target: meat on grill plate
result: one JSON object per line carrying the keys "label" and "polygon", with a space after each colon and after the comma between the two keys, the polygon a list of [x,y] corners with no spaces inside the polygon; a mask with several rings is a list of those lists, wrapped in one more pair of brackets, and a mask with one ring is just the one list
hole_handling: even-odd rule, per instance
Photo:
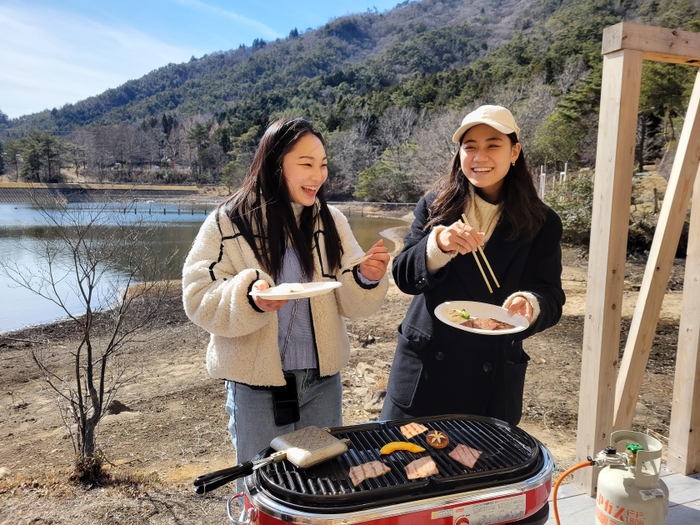
{"label": "meat on grill plate", "polygon": [[448,455],[456,461],[470,468],[473,468],[483,451],[476,450],[460,443]]}
{"label": "meat on grill plate", "polygon": [[407,478],[410,479],[426,478],[432,475],[438,475],[439,473],[435,463],[431,458],[426,456],[413,461],[405,467]]}
{"label": "meat on grill plate", "polygon": [[387,465],[380,461],[371,461],[371,462],[360,464],[361,465],[350,467],[349,476],[354,486],[356,487],[365,480],[371,478],[375,478],[385,474],[391,470]]}
{"label": "meat on grill plate", "polygon": [[415,436],[420,434],[428,430],[428,428],[421,424],[412,422],[407,424],[400,427],[400,432],[404,435],[406,439],[410,439]]}

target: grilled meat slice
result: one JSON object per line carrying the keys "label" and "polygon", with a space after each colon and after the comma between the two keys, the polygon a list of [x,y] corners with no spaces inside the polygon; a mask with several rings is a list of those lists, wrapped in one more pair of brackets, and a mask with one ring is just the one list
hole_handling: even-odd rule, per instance
{"label": "grilled meat slice", "polygon": [[381,461],[372,461],[357,466],[351,467],[349,472],[349,476],[354,486],[356,487],[365,480],[371,478],[375,478],[383,475],[390,471],[391,469]]}
{"label": "grilled meat slice", "polygon": [[432,475],[438,475],[439,472],[434,461],[430,457],[426,456],[413,461],[407,465],[405,468],[408,479],[413,479],[426,478]]}
{"label": "grilled meat slice", "polygon": [[409,439],[424,432],[428,430],[428,428],[421,424],[412,422],[402,426],[400,428],[401,433],[405,436],[406,439]]}
{"label": "grilled meat slice", "polygon": [[462,444],[458,444],[448,455],[453,459],[458,462],[469,468],[473,468],[483,451],[481,451],[474,449]]}
{"label": "grilled meat slice", "polygon": [[504,322],[496,320],[492,318],[471,318],[466,320],[461,323],[464,326],[485,330],[505,330],[514,328],[514,325]]}

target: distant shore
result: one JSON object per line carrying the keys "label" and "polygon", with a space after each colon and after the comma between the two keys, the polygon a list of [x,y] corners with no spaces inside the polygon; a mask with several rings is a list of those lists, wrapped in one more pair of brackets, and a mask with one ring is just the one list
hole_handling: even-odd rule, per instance
{"label": "distant shore", "polygon": [[198,195],[199,189],[195,186],[151,185],[141,184],[104,184],[82,183],[58,183],[54,184],[15,182],[0,182],[0,203],[5,203],[60,202],[58,203],[105,201],[134,201],[148,199],[180,200],[184,198],[190,199]]}
{"label": "distant shore", "polygon": [[[87,183],[81,182],[49,184],[8,182],[0,182],[0,204],[14,204],[51,201],[62,202],[90,202],[101,199],[107,199],[137,201],[149,200],[162,203],[187,202],[205,205],[217,205],[229,195],[228,189],[221,186],[206,187],[161,185],[126,185]],[[379,203],[348,201],[331,201],[329,203],[347,216],[356,215],[378,218],[388,218],[412,222],[415,203]],[[394,254],[401,250],[403,237],[408,233],[407,226],[387,229],[381,232],[382,236],[394,243],[395,247]]]}

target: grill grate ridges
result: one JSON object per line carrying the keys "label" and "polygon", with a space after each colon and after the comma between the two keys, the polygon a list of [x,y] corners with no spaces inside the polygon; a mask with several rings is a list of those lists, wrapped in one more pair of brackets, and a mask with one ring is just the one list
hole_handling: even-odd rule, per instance
{"label": "grill grate ridges", "polygon": [[[447,494],[513,482],[529,477],[542,466],[542,454],[539,443],[523,430],[492,418],[453,415],[434,418],[417,418],[412,420],[380,422],[332,429],[333,435],[340,439],[350,440],[347,453],[307,469],[301,469],[286,461],[260,468],[255,473],[256,483],[261,489],[289,504],[319,511],[343,508],[364,508],[374,505],[407,500],[418,495],[422,497]],[[415,454],[405,451],[398,451],[382,456],[378,452],[384,444],[393,441],[406,441],[399,427],[411,421],[423,424],[429,429],[442,430],[450,439],[450,444],[444,449],[434,450],[425,442],[425,432],[408,440],[425,448],[426,452]],[[370,461],[381,461],[391,469],[387,474],[366,480],[354,487],[349,476],[350,468]],[[436,463],[439,474],[429,478],[409,480],[404,469],[409,462],[429,454]],[[447,455],[460,443],[483,452],[472,469],[464,466]]]}

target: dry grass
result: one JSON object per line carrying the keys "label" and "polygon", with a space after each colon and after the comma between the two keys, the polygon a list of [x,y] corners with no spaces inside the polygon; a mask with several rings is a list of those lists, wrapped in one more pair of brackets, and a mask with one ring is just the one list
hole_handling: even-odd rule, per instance
{"label": "dry grass", "polygon": [[127,297],[139,296],[152,297],[157,297],[161,296],[170,298],[178,296],[181,294],[181,280],[177,279],[173,280],[158,281],[154,283],[141,283],[130,286],[127,292]]}

